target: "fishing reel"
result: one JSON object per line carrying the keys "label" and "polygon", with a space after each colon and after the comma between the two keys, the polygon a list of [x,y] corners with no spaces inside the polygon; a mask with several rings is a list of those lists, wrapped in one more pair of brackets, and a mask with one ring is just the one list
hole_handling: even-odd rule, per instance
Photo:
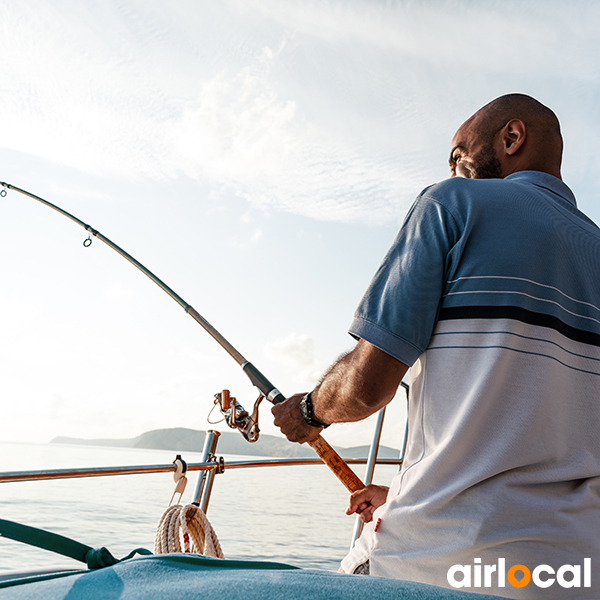
{"label": "fishing reel", "polygon": [[254,404],[252,414],[249,414],[237,401],[235,397],[231,397],[229,390],[224,390],[220,393],[215,394],[214,405],[218,407],[225,421],[230,428],[239,430],[247,441],[253,443],[259,439],[258,411],[259,405],[264,398],[264,395],[260,395]]}

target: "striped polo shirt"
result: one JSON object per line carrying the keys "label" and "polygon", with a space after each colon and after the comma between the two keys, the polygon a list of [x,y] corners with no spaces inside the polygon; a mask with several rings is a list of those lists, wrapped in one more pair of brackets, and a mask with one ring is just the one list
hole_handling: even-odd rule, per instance
{"label": "striped polo shirt", "polygon": [[371,574],[448,586],[447,571],[454,564],[495,564],[498,558],[532,568],[543,563],[557,569],[564,564],[582,564],[584,558],[591,557],[594,589],[551,587],[541,590],[532,584],[520,589],[492,587],[478,591],[518,598],[600,598],[600,245],[600,229],[577,209],[574,195],[562,181],[545,173],[524,171],[500,180],[449,179],[424,190],[411,208],[398,235],[358,307],[350,333],[369,342],[411,367],[409,434],[404,465],[392,483],[387,503],[376,511],[374,521],[382,519],[375,533],[371,524],[341,566],[348,572],[369,558]]}

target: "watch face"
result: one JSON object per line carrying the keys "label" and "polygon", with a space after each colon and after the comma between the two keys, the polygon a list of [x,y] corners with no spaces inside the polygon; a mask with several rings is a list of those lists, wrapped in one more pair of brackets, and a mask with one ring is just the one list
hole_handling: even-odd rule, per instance
{"label": "watch face", "polygon": [[302,398],[299,404],[301,415],[304,421],[309,425],[313,427],[322,428],[328,427],[328,425],[320,422],[314,418],[313,411],[312,401],[310,392]]}
{"label": "watch face", "polygon": [[311,419],[311,412],[308,405],[308,399],[306,395],[305,397],[303,397],[300,403],[300,408],[301,414],[304,420]]}

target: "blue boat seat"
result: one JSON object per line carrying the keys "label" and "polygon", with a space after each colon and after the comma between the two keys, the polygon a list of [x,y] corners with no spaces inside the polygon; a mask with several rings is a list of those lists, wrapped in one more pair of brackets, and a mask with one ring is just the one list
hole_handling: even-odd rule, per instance
{"label": "blue boat seat", "polygon": [[69,571],[4,580],[0,582],[0,599],[89,600],[163,600],[169,597],[178,600],[206,599],[241,600],[319,600],[490,600],[496,596],[466,592],[417,583],[368,576],[346,575],[311,569],[302,569],[278,563],[224,560],[189,554],[171,554],[139,557],[97,570]]}

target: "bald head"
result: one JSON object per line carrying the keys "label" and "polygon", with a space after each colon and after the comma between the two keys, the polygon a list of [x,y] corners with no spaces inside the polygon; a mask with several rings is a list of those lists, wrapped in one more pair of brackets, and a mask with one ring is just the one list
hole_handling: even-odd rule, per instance
{"label": "bald head", "polygon": [[462,125],[453,138],[450,165],[453,175],[474,178],[482,178],[505,177],[511,173],[526,170],[535,170],[549,173],[559,177],[563,146],[560,125],[556,116],[551,110],[533,98],[522,94],[509,94],[496,99],[484,106]]}

